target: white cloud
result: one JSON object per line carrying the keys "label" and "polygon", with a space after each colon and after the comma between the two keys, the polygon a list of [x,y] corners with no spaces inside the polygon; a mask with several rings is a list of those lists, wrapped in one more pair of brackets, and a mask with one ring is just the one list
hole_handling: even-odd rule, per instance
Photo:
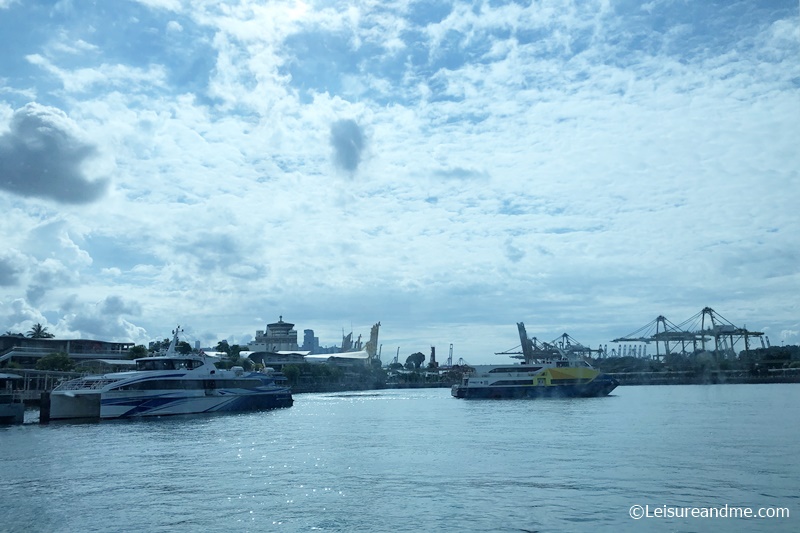
{"label": "white cloud", "polygon": [[144,69],[120,65],[101,64],[94,68],[83,68],[71,70],[59,68],[50,60],[39,54],[32,54],[25,57],[30,63],[39,67],[59,80],[68,93],[81,93],[96,89],[99,86],[106,86],[112,89],[118,89],[132,90],[138,87],[142,90],[147,90],[154,87],[162,87],[165,83],[165,74],[163,67],[154,65]]}
{"label": "white cloud", "polygon": [[[68,136],[95,148],[97,158],[75,166],[88,176],[113,176],[114,187],[91,205],[54,205],[39,201],[45,191],[26,197],[0,192],[0,231],[10,252],[0,258],[0,299],[32,302],[69,334],[165,336],[178,321],[204,339],[243,338],[279,315],[322,333],[324,343],[338,343],[343,325],[382,322],[382,341],[416,351],[451,343],[466,360],[477,363],[516,343],[514,322],[525,321],[531,333],[548,340],[565,332],[592,346],[634,329],[661,313],[678,322],[709,304],[736,322],[773,324],[774,331],[793,331],[793,307],[783,296],[797,291],[797,190],[798,43],[795,10],[753,7],[745,18],[735,5],[723,13],[709,5],[651,1],[644,9],[596,3],[553,2],[430,6],[424,3],[178,2],[141,1],[135,10],[121,7],[114,31],[99,14],[38,20],[51,30],[39,45],[11,51],[0,94],[1,135],[13,135],[12,114],[35,95],[39,105],[61,112]],[[117,308],[104,327],[100,309]],[[18,4],[6,13],[34,14]]]}

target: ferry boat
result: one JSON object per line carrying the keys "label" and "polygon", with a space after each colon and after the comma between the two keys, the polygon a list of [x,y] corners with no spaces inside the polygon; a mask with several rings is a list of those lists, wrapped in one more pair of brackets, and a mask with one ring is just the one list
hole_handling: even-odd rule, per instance
{"label": "ferry boat", "polygon": [[270,369],[260,372],[245,372],[241,366],[226,370],[218,369],[213,362],[219,359],[202,353],[179,354],[176,349],[180,327],[173,332],[173,338],[166,352],[161,355],[136,359],[136,370],[97,375],[89,375],[60,384],[50,393],[49,420],[76,419],[111,419],[251,410],[290,407],[293,403],[292,393],[285,376]]}
{"label": "ferry boat", "polygon": [[465,374],[460,382],[452,386],[451,395],[457,398],[475,398],[488,399],[515,398],[567,397],[590,397],[605,396],[612,392],[619,384],[617,380],[598,371],[582,358],[569,351],[552,344],[543,349],[534,350],[523,323],[517,323],[523,348],[523,363],[500,365],[477,365],[472,367],[472,371]]}

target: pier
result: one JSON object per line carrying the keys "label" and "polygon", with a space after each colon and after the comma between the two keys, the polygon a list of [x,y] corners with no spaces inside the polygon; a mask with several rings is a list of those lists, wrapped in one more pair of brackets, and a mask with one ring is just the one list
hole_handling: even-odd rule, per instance
{"label": "pier", "polygon": [[23,379],[17,384],[14,393],[15,397],[21,398],[26,405],[39,405],[43,393],[50,393],[60,382],[79,377],[82,373],[74,372],[46,371],[29,369],[7,369],[6,372],[20,375]]}

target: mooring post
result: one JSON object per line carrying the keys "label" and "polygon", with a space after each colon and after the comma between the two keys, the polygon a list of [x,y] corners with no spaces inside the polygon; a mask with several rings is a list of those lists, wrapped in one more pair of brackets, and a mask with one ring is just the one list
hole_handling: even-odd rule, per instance
{"label": "mooring post", "polygon": [[40,398],[40,413],[39,420],[40,424],[45,424],[49,423],[50,419],[50,392],[42,392]]}

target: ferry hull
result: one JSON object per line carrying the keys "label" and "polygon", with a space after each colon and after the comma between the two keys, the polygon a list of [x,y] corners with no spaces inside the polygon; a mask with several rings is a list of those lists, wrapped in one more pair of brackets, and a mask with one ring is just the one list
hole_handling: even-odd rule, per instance
{"label": "ferry hull", "polygon": [[146,397],[134,397],[130,396],[118,397],[104,396],[100,410],[100,419],[111,419],[149,417],[224,412],[235,412],[263,410],[291,407],[293,403],[291,392],[287,389],[283,391],[272,391],[268,393],[238,394],[227,394],[223,392],[206,396],[201,390],[199,395],[184,395],[166,394],[155,396],[151,394]]}
{"label": "ferry hull", "polygon": [[74,419],[96,419],[100,417],[100,403],[101,395],[100,391],[95,391],[87,393],[70,391],[58,392],[53,391],[50,396],[50,409],[49,420]]}
{"label": "ferry hull", "polygon": [[450,391],[453,397],[466,399],[519,399],[552,398],[595,397],[608,396],[619,384],[616,379],[606,376],[599,376],[589,383],[581,384],[538,386],[472,386],[454,385]]}

